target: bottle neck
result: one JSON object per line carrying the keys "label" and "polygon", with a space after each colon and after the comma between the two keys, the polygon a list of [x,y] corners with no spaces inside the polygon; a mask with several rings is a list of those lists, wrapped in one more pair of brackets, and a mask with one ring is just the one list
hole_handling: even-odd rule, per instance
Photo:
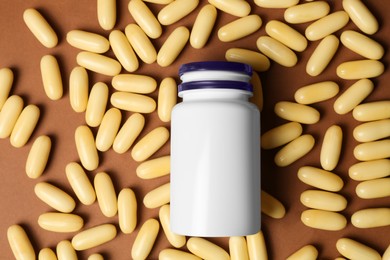
{"label": "bottle neck", "polygon": [[181,94],[181,98],[182,96],[184,102],[187,101],[211,100],[235,100],[248,101],[248,100],[252,95],[253,94],[249,91],[242,90],[236,89],[195,89],[193,90],[182,91]]}

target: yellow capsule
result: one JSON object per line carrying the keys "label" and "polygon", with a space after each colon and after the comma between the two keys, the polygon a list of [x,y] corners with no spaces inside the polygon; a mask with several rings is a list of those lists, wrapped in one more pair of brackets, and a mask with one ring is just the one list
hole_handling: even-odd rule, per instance
{"label": "yellow capsule", "polygon": [[70,162],[72,163],[67,164],[65,170],[67,179],[73,190],[80,202],[86,205],[90,205],[94,203],[96,199],[95,191],[90,181],[83,168],[79,164],[75,162]]}
{"label": "yellow capsule", "polygon": [[164,156],[146,161],[145,161],[138,165],[137,169],[136,167],[136,172],[137,176],[143,179],[151,179],[159,177],[164,176],[170,173],[170,155],[166,155],[168,156]]}
{"label": "yellow capsule", "polygon": [[25,231],[20,225],[15,224],[10,226],[9,226],[7,230],[7,238],[15,259],[20,260],[35,260],[35,252],[33,247]]}
{"label": "yellow capsule", "polygon": [[164,205],[160,208],[159,212],[159,216],[160,222],[166,237],[171,245],[177,248],[179,248],[183,247],[186,243],[186,237],[184,236],[173,233],[170,228],[170,205]]}
{"label": "yellow capsule", "polygon": [[41,135],[34,142],[31,148],[27,158],[25,169],[27,176],[33,179],[35,179],[41,176],[45,169],[48,161],[51,149],[51,138],[45,135]]}
{"label": "yellow capsule", "polygon": [[161,24],[166,26],[174,23],[178,21],[186,16],[190,13],[198,6],[199,2],[199,0],[175,0],[170,3],[161,9],[158,14],[158,20]]}
{"label": "yellow capsule", "polygon": [[58,259],[59,260],[78,260],[77,254],[70,241],[66,240],[62,240],[57,244],[56,251]]}
{"label": "yellow capsule", "polygon": [[162,33],[162,29],[160,24],[159,22],[151,11],[148,7],[143,1],[139,0],[131,0],[128,5],[128,9],[131,15],[135,21],[145,33],[149,38],[155,39],[160,37]]}
{"label": "yellow capsule", "polygon": [[83,219],[79,216],[74,214],[65,213],[51,212],[47,212],[49,213],[44,213],[39,216],[38,221],[39,226],[44,229],[49,231],[58,232],[74,232],[78,231],[83,227],[84,223]]}
{"label": "yellow capsule", "polygon": [[89,90],[89,83],[88,74],[85,68],[79,66],[74,68],[71,72],[69,80],[69,97],[71,106],[74,111],[80,113],[85,111],[87,107]]}
{"label": "yellow capsule", "polygon": [[141,227],[136,237],[132,247],[131,254],[132,258],[135,259],[146,259],[150,253],[153,247],[159,231],[160,227],[159,222],[156,220],[152,218],[145,221],[143,225]]}
{"label": "yellow capsule", "polygon": [[347,238],[339,238],[336,243],[336,247],[339,253],[349,259],[370,260],[379,260],[382,258],[381,257],[379,253],[373,249],[361,243],[351,239]]}
{"label": "yellow capsule", "polygon": [[307,41],[305,37],[297,31],[288,25],[282,22],[275,20],[270,20],[266,25],[265,30],[268,35],[275,39],[279,41],[291,49],[296,51],[301,52],[305,50],[307,46]]}
{"label": "yellow capsule", "polygon": [[358,228],[373,228],[378,227],[389,226],[390,224],[390,208],[367,208],[369,209],[364,209],[354,212],[352,216],[351,217],[351,221],[352,225]]}
{"label": "yellow capsule", "polygon": [[278,219],[279,219],[284,217],[286,212],[285,208],[281,202],[277,199],[268,193],[262,190],[261,193],[261,212],[273,218]]}
{"label": "yellow capsule", "polygon": [[125,29],[125,34],[132,47],[134,51],[142,61],[148,64],[155,62],[157,57],[157,53],[151,41],[139,26],[135,24],[129,24]]}
{"label": "yellow capsule", "polygon": [[101,225],[92,227],[79,233],[73,237],[71,242],[74,249],[79,251],[89,249],[100,245],[106,243],[110,241],[116,237],[117,231],[115,226],[111,224],[103,224]]}
{"label": "yellow capsule", "polygon": [[329,13],[330,9],[330,7],[328,3],[324,1],[316,1],[314,2],[301,4],[289,7],[285,10],[284,14],[284,18],[288,23],[293,24],[305,23],[319,19],[325,16]]}
{"label": "yellow capsule", "polygon": [[81,30],[72,30],[67,33],[66,39],[69,44],[74,47],[83,50],[96,53],[104,53],[108,51],[110,47],[109,41],[103,36],[98,34]]}
{"label": "yellow capsule", "polygon": [[117,16],[116,13],[117,12],[116,7],[116,0],[97,0],[97,14],[99,25],[105,30],[111,30],[114,28],[116,21]]}
{"label": "yellow capsule", "polygon": [[310,209],[302,211],[301,218],[302,223],[309,227],[317,229],[332,231],[336,231],[344,229],[347,225],[347,221],[345,217],[339,213],[335,212],[321,210],[315,209]]}
{"label": "yellow capsule", "polygon": [[99,83],[95,83],[91,90],[88,101],[86,109],[85,118],[86,123],[91,127],[95,127],[99,126],[103,118],[106,108],[108,100],[109,91],[108,87],[105,83],[101,82],[97,82]]}
{"label": "yellow capsule", "polygon": [[160,66],[165,67],[169,66],[170,65],[174,62],[181,52],[185,46],[189,38],[189,34],[190,34],[189,30],[185,27],[184,26],[180,26],[175,29],[168,37],[158,52],[157,57],[157,62]]}
{"label": "yellow capsule", "polygon": [[168,248],[160,251],[159,256],[159,260],[200,260],[202,259],[190,253],[175,249]]}
{"label": "yellow capsule", "polygon": [[118,206],[117,205],[117,198],[114,186],[111,178],[107,173],[103,172],[100,172],[95,175],[94,181],[94,185],[96,193],[96,195],[99,207],[104,216],[108,217],[112,217],[116,215],[117,213]]}
{"label": "yellow capsule", "polygon": [[[229,238],[229,247],[230,259],[233,260],[249,260],[248,250],[247,246],[247,242],[245,238],[245,237],[234,236]],[[254,259],[256,258],[251,258]]]}
{"label": "yellow capsule", "polygon": [[165,5],[170,3],[175,0],[144,0],[142,1],[156,4]]}
{"label": "yellow capsule", "polygon": [[0,69],[0,110],[1,110],[8,97],[11,90],[14,78],[14,75],[11,69],[7,68],[4,68]]}
{"label": "yellow capsule", "polygon": [[258,108],[260,112],[262,111],[263,107],[264,99],[263,94],[263,90],[261,80],[259,75],[257,72],[253,72],[250,82],[252,84],[253,90],[253,94],[249,101],[255,104]]}
{"label": "yellow capsule", "polygon": [[360,104],[353,109],[353,116],[356,120],[365,122],[368,121],[372,121],[390,118],[390,101],[388,100],[384,100],[382,101],[378,101]]}
{"label": "yellow capsule", "polygon": [[298,122],[304,124],[313,124],[318,122],[320,118],[320,114],[316,109],[306,105],[291,102],[285,101],[279,101],[281,102],[277,102],[274,108],[275,113],[280,117],[287,120],[292,121]]}
{"label": "yellow capsule", "polygon": [[360,162],[353,165],[349,168],[349,175],[351,179],[358,181],[362,181],[375,179],[389,176],[390,174],[390,160],[388,159],[380,159],[378,160],[372,160],[365,162]]}
{"label": "yellow capsule", "polygon": [[382,58],[384,54],[384,49],[381,44],[370,38],[365,35],[355,31],[348,30],[341,33],[340,39],[344,46],[358,54],[368,59],[378,60]]}
{"label": "yellow capsule", "polygon": [[342,147],[343,133],[341,127],[337,125],[333,125],[326,130],[323,141],[320,154],[320,161],[321,165],[324,170],[332,171],[337,166],[340,156]]}
{"label": "yellow capsule", "polygon": [[198,256],[204,259],[224,260],[228,260],[230,259],[229,255],[224,249],[209,241],[203,238],[197,237],[191,237],[187,242],[187,247],[189,251]]}
{"label": "yellow capsule", "polygon": [[131,152],[131,155],[134,160],[138,162],[143,161],[147,159],[160,149],[168,140],[169,138],[169,131],[164,127],[156,127],[147,134],[140,139],[134,146]]}
{"label": "yellow capsule", "polygon": [[77,60],[77,64],[87,69],[88,70],[101,74],[109,76],[114,76],[120,73],[122,68],[120,63],[114,59],[100,54],[84,51],[83,51],[78,54],[76,58]]}
{"label": "yellow capsule", "polygon": [[170,183],[166,183],[148,192],[145,196],[143,200],[145,207],[150,208],[157,208],[161,206],[170,202]]}
{"label": "yellow capsule", "polygon": [[42,248],[39,252],[38,256],[38,260],[57,260],[57,257],[54,251],[50,248]]}
{"label": "yellow capsule", "polygon": [[129,234],[133,232],[136,226],[137,222],[137,202],[136,197],[133,191],[129,188],[125,188],[120,191],[120,192],[118,196],[118,212],[119,226],[121,231],[126,234]]}
{"label": "yellow capsule", "polygon": [[304,246],[285,259],[288,260],[300,260],[302,259],[313,260],[317,259],[318,255],[318,250],[312,245],[307,245],[305,246]]}
{"label": "yellow capsule", "polygon": [[381,139],[386,138],[390,136],[390,119],[381,119],[383,120],[373,121],[361,124],[354,128],[353,133],[354,138],[359,142],[366,142],[375,141]]}
{"label": "yellow capsule", "polygon": [[294,97],[296,102],[302,104],[311,104],[319,102],[330,99],[337,95],[339,91],[339,87],[337,83],[330,81],[322,81],[324,82],[320,82],[304,86],[300,88],[295,92]]}
{"label": "yellow capsule", "polygon": [[40,66],[42,79],[45,92],[48,97],[52,100],[57,100],[61,98],[63,94],[63,87],[61,74],[59,66],[57,60],[54,56],[50,55],[46,55],[41,58]]}
{"label": "yellow capsule", "polygon": [[205,46],[209,38],[215,23],[217,16],[217,11],[215,7],[210,4],[206,4],[208,5],[203,6],[199,12],[194,23],[191,31],[189,40],[192,47],[196,49],[199,49]]}
{"label": "yellow capsule", "polygon": [[258,52],[246,49],[238,48],[231,48],[226,51],[225,57],[227,61],[245,63],[251,65],[254,70],[257,71],[261,72],[266,71],[268,70],[270,66],[270,62],[268,58],[264,55]]}
{"label": "yellow capsule", "polygon": [[98,153],[96,148],[93,134],[91,130],[88,126],[82,125],[77,128],[75,132],[75,139],[76,147],[81,163],[86,170],[92,171],[96,169],[98,167],[99,163],[99,158]]}
{"label": "yellow capsule", "polygon": [[343,181],[340,177],[333,173],[328,171],[313,167],[309,166],[302,166],[298,171],[298,178],[304,183],[317,188],[324,190],[335,192],[340,191],[344,185]]}
{"label": "yellow capsule", "polygon": [[339,40],[336,36],[332,35],[327,35],[329,36],[324,37],[318,45],[310,57],[307,63],[306,68],[306,72],[311,76],[317,76],[321,74],[326,68],[336,53],[339,46]]}
{"label": "yellow capsule", "polygon": [[155,111],[156,107],[156,103],[153,98],[144,95],[132,93],[124,92],[116,92],[111,95],[110,101],[113,106],[122,110],[141,113],[151,113]]}
{"label": "yellow capsule", "polygon": [[10,136],[19,116],[20,116],[21,113],[23,108],[23,101],[21,97],[16,95],[11,95],[6,101],[0,112],[0,138],[6,138]]}
{"label": "yellow capsule", "polygon": [[290,122],[276,127],[264,133],[261,137],[261,147],[264,149],[272,149],[281,146],[290,142],[298,137],[302,134],[302,125],[296,122]]}
{"label": "yellow capsule", "polygon": [[136,55],[125,34],[122,32],[118,30],[112,30],[109,36],[109,41],[112,49],[116,57],[125,70],[129,72],[133,72],[137,70],[139,66],[139,64],[138,59]]}
{"label": "yellow capsule", "polygon": [[15,124],[10,137],[10,141],[11,145],[18,148],[23,147],[27,143],[31,136],[38,122],[40,115],[40,109],[35,105],[27,105],[22,111],[20,115]]}
{"label": "yellow capsule", "polygon": [[251,10],[250,4],[245,1],[237,0],[224,1],[222,0],[209,0],[208,2],[214,6],[218,9],[224,12],[235,16],[242,17],[248,16]]}
{"label": "yellow capsule", "polygon": [[117,135],[114,140],[113,146],[113,150],[116,152],[121,154],[126,152],[131,146],[139,135],[143,128],[145,123],[145,119],[144,116],[138,113],[134,113],[128,118],[119,131]]}
{"label": "yellow capsule", "polygon": [[337,75],[341,78],[351,80],[356,79],[371,78],[380,76],[384,71],[384,64],[377,60],[371,60],[368,59],[364,60],[360,60],[350,61],[344,62],[339,65],[336,70]]}
{"label": "yellow capsule", "polygon": [[367,161],[371,160],[384,159],[390,157],[390,139],[384,139],[386,140],[375,141],[363,143],[356,146],[353,152],[356,159],[362,161]]}
{"label": "yellow capsule", "polygon": [[343,0],[342,3],[344,9],[348,14],[355,25],[362,31],[367,34],[373,34],[378,31],[379,26],[378,23],[377,19],[375,17],[365,5],[362,1],[358,0]]}
{"label": "yellow capsule", "polygon": [[389,260],[390,258],[390,243],[389,245],[382,256],[382,260]]}
{"label": "yellow capsule", "polygon": [[177,85],[174,79],[170,77],[163,79],[160,84],[158,95],[158,102],[157,113],[160,120],[164,122],[169,122],[171,119],[171,113],[174,106],[176,105],[177,101]]}
{"label": "yellow capsule", "polygon": [[37,197],[45,203],[56,210],[64,213],[68,213],[72,212],[76,205],[75,202],[72,197],[65,192],[59,188],[53,185],[46,182],[40,182],[35,185],[34,191]]}
{"label": "yellow capsule", "polygon": [[302,135],[289,143],[280,150],[279,150],[275,156],[274,160],[276,165],[280,167],[284,167],[289,165],[293,163],[311,151],[312,148],[314,147],[315,141],[312,135],[308,134],[304,135]]}
{"label": "yellow capsule", "polygon": [[99,127],[95,141],[96,147],[99,151],[107,151],[111,147],[118,132],[120,125],[122,116],[120,111],[118,109],[114,108],[110,108],[105,114]]}
{"label": "yellow capsule", "polygon": [[88,258],[88,260],[104,260],[104,258],[101,254],[97,253],[93,253],[95,254],[91,254]]}
{"label": "yellow capsule", "polygon": [[254,3],[260,7],[267,8],[287,8],[295,5],[299,3],[299,0],[255,0]]}
{"label": "yellow capsule", "polygon": [[390,178],[379,178],[381,179],[376,179],[364,181],[359,183],[356,187],[356,193],[359,198],[366,199],[373,199],[378,198],[389,197],[390,195]]}
{"label": "yellow capsule", "polygon": [[51,26],[41,14],[36,10],[32,8],[31,8],[24,10],[23,17],[24,21],[29,29],[41,44],[48,48],[52,48],[58,45],[58,38],[55,32]]}
{"label": "yellow capsule", "polygon": [[311,41],[314,41],[319,40],[341,29],[348,23],[349,19],[349,18],[348,14],[344,11],[336,11],[314,22],[306,28],[305,33],[307,39]]}
{"label": "yellow capsule", "polygon": [[260,37],[259,37],[256,43],[258,49],[265,55],[272,60],[283,66],[288,67],[292,67],[296,64],[298,60],[296,54],[290,49],[278,41],[268,36],[262,36]]}
{"label": "yellow capsule", "polygon": [[155,91],[157,86],[157,83],[155,79],[149,76],[136,74],[120,74],[115,76],[114,76],[112,80],[112,85],[116,90],[126,92],[130,92],[144,94],[151,93]]}
{"label": "yellow capsule", "polygon": [[249,254],[249,259],[259,260],[264,259],[268,259],[267,249],[266,246],[264,236],[262,230],[257,233],[252,235],[248,235],[246,236],[248,252]]}
{"label": "yellow capsule", "polygon": [[337,98],[333,106],[336,113],[341,114],[345,114],[351,111],[365,99],[374,89],[374,85],[372,81],[368,79],[361,79],[352,85],[343,93]]}
{"label": "yellow capsule", "polygon": [[324,210],[329,211],[341,211],[345,209],[347,205],[347,200],[342,195],[332,192],[317,190],[307,190],[302,192],[300,196],[300,200],[303,205],[309,208]]}
{"label": "yellow capsule", "polygon": [[221,27],[218,31],[218,38],[223,42],[231,42],[245,37],[255,32],[261,27],[262,23],[261,17],[255,14],[252,14],[235,20]]}

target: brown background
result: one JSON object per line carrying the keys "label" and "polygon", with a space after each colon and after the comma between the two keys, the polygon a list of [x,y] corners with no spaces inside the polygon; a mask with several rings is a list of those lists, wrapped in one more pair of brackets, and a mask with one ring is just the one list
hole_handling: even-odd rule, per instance
{"label": "brown background", "polygon": [[[39,105],[42,113],[38,126],[26,146],[18,149],[12,147],[8,139],[0,139],[0,259],[13,259],[6,237],[6,228],[13,224],[21,224],[26,230],[37,252],[44,247],[54,248],[59,241],[72,238],[74,234],[58,234],[43,230],[37,224],[38,215],[53,210],[38,199],[33,192],[34,186],[38,181],[48,181],[73,194],[65,176],[65,167],[67,163],[78,160],[74,140],[74,132],[77,126],[85,124],[84,115],[75,113],[69,105],[68,81],[70,72],[76,64],[75,57],[79,51],[66,43],[66,33],[74,28],[99,33],[108,37],[109,33],[100,28],[97,21],[96,1],[83,0],[51,1],[38,0],[28,1],[1,1],[0,2],[0,68],[10,67],[16,76],[11,93],[20,95],[26,103]],[[329,126],[336,124],[341,126],[345,135],[340,163],[335,170],[346,183],[341,192],[349,201],[347,209],[342,212],[348,219],[356,210],[368,207],[390,206],[389,198],[369,200],[358,199],[353,191],[358,183],[348,178],[348,169],[355,161],[352,152],[356,143],[351,134],[357,123],[350,114],[339,116],[332,110],[334,99],[314,105],[321,113],[320,123],[304,127],[304,132],[315,135],[316,145],[309,155],[286,168],[277,168],[272,161],[277,149],[262,152],[262,188],[279,199],[286,206],[287,215],[278,221],[262,214],[263,229],[270,259],[283,259],[301,247],[309,243],[318,247],[320,259],[333,259],[339,255],[335,247],[338,237],[348,237],[356,239],[383,253],[390,242],[390,227],[363,230],[355,228],[349,222],[347,228],[338,232],[322,231],[305,227],[300,220],[300,214],[305,208],[299,201],[300,193],[309,188],[298,180],[296,174],[299,167],[306,165],[319,166],[319,153],[324,133]],[[295,68],[285,68],[273,63],[269,71],[261,74],[264,91],[264,109],[262,115],[262,132],[285,122],[274,115],[273,108],[275,102],[283,100],[293,101],[293,94],[300,86],[325,80],[333,80],[339,83],[342,92],[355,81],[342,80],[336,76],[335,69],[340,62],[361,58],[344,47],[340,47],[331,65],[323,74],[314,78],[307,75],[305,69],[307,61],[318,42],[311,42],[306,51],[298,54],[299,62]],[[130,259],[131,246],[141,225],[149,217],[158,217],[158,209],[150,210],[143,206],[142,199],[147,192],[169,180],[168,176],[153,180],[141,180],[134,174],[138,163],[132,160],[129,153],[119,155],[111,150],[100,154],[101,164],[96,171],[88,173],[91,178],[99,171],[106,171],[112,176],[117,192],[126,187],[134,189],[139,201],[138,225],[134,233],[127,235],[119,233],[116,239],[102,246],[78,253],[80,259],[86,259],[91,253],[102,252],[106,259]],[[137,72],[155,77],[159,83],[166,76],[176,77],[181,63],[204,60],[223,60],[226,49],[233,47],[242,47],[256,50],[256,38],[265,34],[264,24],[271,19],[283,20],[283,9],[263,9],[252,4],[252,13],[259,14],[263,20],[263,27],[253,35],[232,43],[221,43],[216,36],[217,29],[236,17],[219,12],[213,35],[205,48],[201,50],[195,50],[188,44],[176,62],[168,68],[161,68],[155,63],[151,65],[143,64]],[[24,172],[25,162],[33,140],[44,133],[54,140],[49,164],[43,176],[36,180],[29,179]],[[45,96],[41,80],[39,66],[40,59],[45,53],[57,56],[62,71],[64,87],[64,97],[58,101],[51,101]],[[45,48],[36,40],[27,28],[22,19],[23,10],[30,7],[37,8],[53,26],[59,37],[59,45],[52,49]],[[390,31],[388,17],[390,6],[386,0],[366,1],[368,6],[380,22],[380,30],[372,37],[388,48]],[[85,206],[79,202],[74,212],[85,219],[85,228],[104,223],[118,223],[117,217],[107,218],[102,215],[96,202],[91,206]],[[374,79],[375,89],[366,101],[390,99],[389,83],[390,77],[387,69],[385,74]],[[175,24],[163,28],[163,35],[153,42],[157,50],[173,29],[180,25],[191,27],[198,12],[207,1],[202,1],[196,10],[189,16]],[[127,9],[128,1],[117,0],[118,13],[116,29],[124,30],[125,26],[133,21]],[[160,250],[170,246],[161,230],[149,259],[156,259]],[[166,125],[159,120],[155,112],[146,116],[146,125],[141,137],[158,125]],[[91,86],[99,80],[110,84],[110,77],[89,73]],[[224,238],[209,239],[228,250],[228,239]],[[341,10],[341,1],[330,1],[332,11]],[[153,157],[169,154],[168,144]],[[292,26],[303,33],[308,24]],[[387,52],[382,60],[387,68],[390,56]],[[148,4],[156,15],[161,6]],[[347,28],[357,29],[350,21]],[[123,113],[123,119],[127,118],[131,113]],[[151,95],[157,98],[157,91]]]}

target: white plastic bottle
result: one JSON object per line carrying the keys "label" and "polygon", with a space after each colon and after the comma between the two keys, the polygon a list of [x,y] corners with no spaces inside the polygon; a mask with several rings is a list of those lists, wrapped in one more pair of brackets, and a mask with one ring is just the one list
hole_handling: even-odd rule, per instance
{"label": "white plastic bottle", "polygon": [[247,100],[253,95],[250,82],[253,69],[248,65],[240,63],[212,61],[213,62],[196,62],[182,65],[179,72],[182,82],[179,86],[178,95],[183,98],[182,102],[176,105],[172,111],[171,130],[171,229],[174,233],[191,236],[213,237],[234,236],[241,236],[257,233],[260,229],[260,115],[256,106]]}

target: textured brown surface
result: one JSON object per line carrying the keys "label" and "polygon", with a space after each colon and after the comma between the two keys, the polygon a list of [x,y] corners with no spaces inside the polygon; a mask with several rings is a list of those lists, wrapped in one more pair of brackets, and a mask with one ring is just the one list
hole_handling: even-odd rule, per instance
{"label": "textured brown surface", "polygon": [[[21,224],[26,230],[37,252],[44,247],[54,248],[59,241],[72,238],[74,234],[58,234],[43,230],[37,224],[38,215],[52,210],[35,196],[33,189],[38,181],[48,181],[73,194],[64,174],[67,162],[78,161],[73,133],[78,125],[85,124],[84,115],[75,113],[70,107],[68,85],[70,72],[76,64],[75,57],[79,51],[66,42],[66,33],[73,29],[82,29],[108,36],[109,32],[100,28],[97,21],[96,1],[45,1],[41,0],[27,1],[0,1],[0,68],[10,67],[16,75],[11,94],[21,95],[26,104],[37,104],[42,111],[39,124],[26,146],[18,149],[12,147],[8,139],[0,139],[0,259],[13,259],[6,237],[6,228],[13,224]],[[304,133],[313,134],[317,142],[310,154],[288,167],[278,169],[272,161],[277,149],[262,152],[262,188],[279,199],[286,206],[287,214],[283,219],[278,220],[262,215],[262,224],[270,259],[283,259],[304,245],[313,243],[318,249],[320,259],[333,259],[339,255],[334,245],[339,237],[350,237],[367,244],[382,253],[390,243],[390,227],[363,230],[355,228],[349,222],[346,229],[335,232],[317,230],[305,227],[300,220],[300,214],[305,208],[299,201],[300,192],[310,188],[299,181],[296,174],[299,167],[308,165],[320,167],[319,153],[324,133],[329,126],[336,124],[341,126],[345,135],[340,163],[335,170],[345,181],[345,186],[340,193],[348,199],[348,208],[341,213],[349,219],[354,211],[367,207],[390,206],[389,198],[369,200],[358,199],[354,192],[357,182],[348,179],[348,169],[355,161],[352,152],[356,143],[351,134],[356,122],[350,113],[341,117],[332,110],[334,99],[314,105],[321,113],[320,123],[304,127]],[[361,58],[344,47],[340,47],[331,65],[323,74],[314,78],[307,75],[305,69],[307,61],[318,42],[310,42],[307,50],[298,54],[299,62],[295,68],[285,68],[273,63],[269,72],[261,73],[264,95],[264,109],[262,115],[262,132],[285,122],[272,113],[275,102],[284,100],[293,101],[293,94],[300,86],[325,80],[333,80],[339,83],[342,92],[355,81],[342,80],[336,76],[335,67],[342,62]],[[169,176],[153,180],[141,180],[134,174],[138,163],[132,160],[129,153],[119,155],[111,150],[100,154],[101,164],[97,170],[88,173],[91,179],[98,171],[105,171],[112,176],[117,192],[126,187],[132,188],[136,193],[139,203],[138,222],[137,229],[130,236],[119,233],[116,239],[102,246],[78,253],[80,259],[86,259],[91,253],[100,252],[108,259],[130,259],[131,248],[136,235],[143,222],[150,217],[158,218],[158,209],[150,210],[143,206],[142,199],[148,191],[168,181]],[[236,17],[219,12],[212,38],[203,50],[195,50],[189,44],[173,65],[167,68],[161,68],[155,63],[151,65],[142,64],[137,72],[155,77],[159,83],[166,76],[176,77],[181,63],[204,60],[223,60],[226,49],[233,47],[243,47],[256,50],[256,39],[264,33],[265,22],[273,19],[282,20],[284,10],[263,9],[252,4],[252,12],[260,15],[263,20],[263,27],[253,35],[232,43],[221,43],[216,34],[218,28]],[[29,179],[24,172],[25,162],[33,140],[44,133],[52,138],[53,146],[49,164],[43,176],[36,180]],[[46,54],[52,54],[58,58],[63,76],[64,96],[60,101],[50,101],[44,93],[39,68],[40,58]],[[53,26],[59,37],[59,45],[52,49],[45,48],[34,38],[24,23],[22,17],[23,11],[30,7],[37,8]],[[389,44],[390,26],[387,20],[390,6],[386,0],[377,0],[366,3],[380,21],[380,30],[372,37],[388,48]],[[107,218],[103,216],[96,203],[86,207],[79,202],[74,212],[85,219],[85,228],[104,223],[118,223],[117,217]],[[385,74],[374,79],[375,89],[366,101],[390,99],[389,83],[390,77],[387,69]],[[198,11],[208,1],[202,1],[197,9],[189,16],[175,24],[163,28],[163,35],[153,42],[157,50],[173,29],[180,25],[191,27]],[[118,16],[116,29],[123,30],[132,19],[127,9],[128,1],[117,0]],[[161,230],[149,259],[157,259],[159,251],[170,246]],[[156,113],[146,115],[146,125],[142,136],[158,125],[166,125],[159,120]],[[99,81],[110,83],[110,77],[89,73],[91,85]],[[228,239],[224,238],[209,239],[228,250]],[[331,11],[341,10],[341,1],[331,1]],[[169,154],[168,144],[153,157]],[[303,33],[308,24],[292,26]],[[387,52],[382,60],[387,68],[390,57]],[[148,4],[156,15],[161,6]],[[346,28],[357,29],[350,21]],[[131,113],[123,113],[124,119]],[[157,98],[157,91],[151,95]]]}

